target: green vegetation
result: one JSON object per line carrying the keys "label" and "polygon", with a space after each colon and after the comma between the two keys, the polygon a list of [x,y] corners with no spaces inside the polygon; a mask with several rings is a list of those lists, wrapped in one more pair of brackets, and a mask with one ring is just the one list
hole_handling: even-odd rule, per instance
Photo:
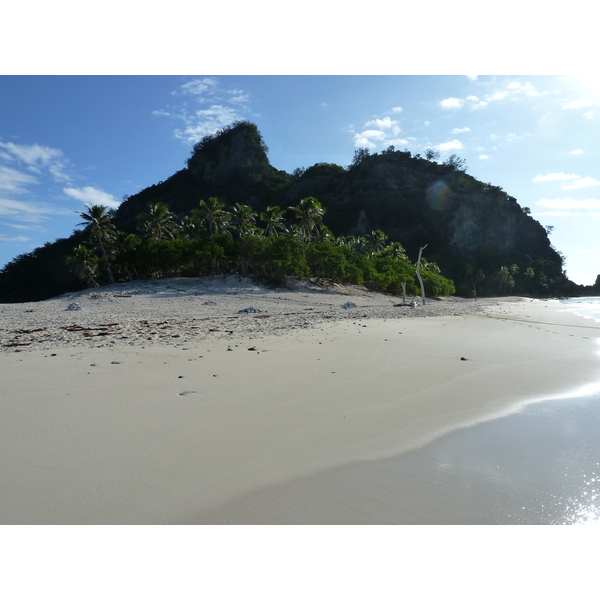
{"label": "green vegetation", "polygon": [[421,272],[427,294],[435,296],[457,293],[467,297],[492,295],[569,296],[600,293],[600,283],[584,288],[568,280],[563,269],[564,258],[549,242],[547,230],[531,217],[530,212],[500,187],[478,181],[467,173],[466,162],[455,154],[441,163],[438,152],[428,148],[423,156],[391,147],[378,154],[359,148],[347,168],[323,162],[288,173],[275,169],[267,159],[268,149],[255,124],[240,121],[200,140],[183,168],[169,178],[125,199],[116,212],[96,205],[80,213],[82,225],[70,238],[58,240],[14,259],[0,271],[0,302],[18,302],[48,298],[66,292],[111,282],[179,275],[188,276],[237,273],[280,284],[287,276],[327,278],[339,282],[363,284],[373,289],[400,295],[403,280],[410,295],[419,293],[414,264],[420,247],[427,246],[427,258],[422,257]]}
{"label": "green vegetation", "polygon": [[[336,238],[322,224],[324,210],[314,197],[303,198],[296,206],[288,207],[300,226],[290,225],[288,233],[283,221],[284,210],[279,207],[267,207],[262,214],[266,226],[263,230],[256,223],[257,213],[249,206],[238,203],[229,208],[215,196],[206,201],[201,200],[193,215],[184,215],[177,224],[167,206],[159,203],[150,204],[146,212],[139,213],[140,235],[116,230],[113,223],[114,214],[98,206],[92,206],[82,215],[90,224],[86,229],[90,235],[88,245],[79,244],[66,259],[83,284],[95,286],[102,282],[182,276],[237,274],[251,276],[269,284],[283,284],[287,276],[324,278],[339,283],[361,284],[378,291],[401,294],[401,282],[406,282],[409,295],[416,293],[415,268],[398,242],[386,244],[387,237],[381,230],[373,231],[366,239]],[[453,282],[441,276],[437,265],[424,261],[426,293],[437,296],[453,294],[455,290]],[[102,261],[94,250],[102,254]]]}

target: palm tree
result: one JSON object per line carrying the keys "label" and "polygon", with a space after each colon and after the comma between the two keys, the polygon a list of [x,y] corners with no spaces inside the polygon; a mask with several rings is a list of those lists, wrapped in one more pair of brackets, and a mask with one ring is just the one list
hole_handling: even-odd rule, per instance
{"label": "palm tree", "polygon": [[187,215],[183,217],[182,216],[180,225],[182,232],[186,237],[191,238],[200,238],[201,233],[204,229],[204,225],[199,217],[195,215]]}
{"label": "palm tree", "polygon": [[380,230],[373,230],[367,237],[367,243],[369,257],[379,253],[385,249],[387,236]]}
{"label": "palm tree", "polygon": [[230,219],[230,214],[224,210],[226,204],[215,197],[210,197],[208,201],[200,200],[199,204],[199,208],[192,211],[194,214],[199,216],[208,223],[209,235],[213,238],[215,233],[226,233],[227,231]]}
{"label": "palm tree", "polygon": [[139,213],[138,218],[142,221],[140,229],[146,237],[151,237],[157,240],[173,237],[173,230],[177,227],[174,219],[175,215],[170,211],[165,203],[159,202],[148,205],[148,213]]}
{"label": "palm tree", "polygon": [[111,240],[115,230],[112,220],[114,217],[114,212],[101,205],[92,205],[87,207],[87,212],[77,212],[82,218],[84,222],[77,224],[80,226],[85,226],[84,232],[88,232],[90,239],[93,243],[97,243],[101,250],[105,263],[110,284],[116,283],[107,253],[105,244]]}
{"label": "palm tree", "polygon": [[114,242],[115,248],[112,254],[113,263],[118,271],[121,267],[125,272],[129,281],[133,281],[134,277],[139,279],[139,276],[134,266],[129,262],[136,254],[138,248],[141,243],[140,237],[134,233],[128,234],[122,231],[116,231]]}
{"label": "palm tree", "polygon": [[296,207],[289,207],[295,214],[300,223],[300,229],[302,233],[303,257],[305,248],[304,246],[306,238],[310,238],[315,229],[318,231],[323,225],[322,220],[325,210],[319,201],[313,197],[302,198]]}
{"label": "palm tree", "polygon": [[231,212],[231,225],[235,230],[239,238],[241,238],[252,233],[258,229],[255,224],[256,214],[250,206],[236,203]]}
{"label": "palm tree", "polygon": [[82,280],[86,280],[95,287],[99,287],[99,285],[95,279],[94,276],[97,266],[98,258],[91,249],[81,243],[73,250],[73,254],[67,257],[67,262],[74,265],[76,273]]}
{"label": "palm tree", "polygon": [[277,206],[268,206],[265,211],[260,213],[260,220],[266,224],[265,231],[265,235],[271,237],[279,237],[278,229],[285,233],[286,231],[283,221],[283,214],[287,211]]}
{"label": "palm tree", "polygon": [[407,258],[406,252],[400,242],[393,242],[387,246],[384,250],[384,255],[397,260],[408,261],[408,256]]}

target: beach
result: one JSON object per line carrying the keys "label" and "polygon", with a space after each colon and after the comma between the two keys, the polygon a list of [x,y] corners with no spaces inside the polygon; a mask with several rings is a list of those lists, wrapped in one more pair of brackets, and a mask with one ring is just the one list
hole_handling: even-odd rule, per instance
{"label": "beach", "polygon": [[[109,524],[394,523],[415,522],[376,491],[382,480],[367,474],[353,479],[365,493],[358,508],[343,486],[347,470],[380,465],[394,458],[418,454],[443,437],[516,412],[532,403],[575,396],[597,381],[599,324],[565,310],[559,300],[427,298],[425,306],[405,306],[402,298],[369,292],[360,287],[291,281],[289,288],[269,289],[239,277],[134,281],[80,292],[41,302],[0,306],[0,366],[3,390],[0,405],[1,482],[0,519],[1,524]],[[416,505],[426,506],[432,488],[401,480],[395,489]]]}

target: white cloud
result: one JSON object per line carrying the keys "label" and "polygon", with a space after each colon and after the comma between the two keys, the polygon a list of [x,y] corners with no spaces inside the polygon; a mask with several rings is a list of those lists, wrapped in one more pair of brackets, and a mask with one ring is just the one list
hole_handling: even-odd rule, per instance
{"label": "white cloud", "polygon": [[20,145],[9,142],[0,142],[0,148],[4,148],[3,157],[23,163],[36,173],[40,173],[42,169],[47,169],[55,181],[66,182],[70,182],[70,177],[64,171],[67,165],[67,163],[61,150],[35,144],[31,145]]}
{"label": "white cloud", "polygon": [[403,108],[399,106],[398,106],[391,109],[393,113],[398,113],[403,111]]}
{"label": "white cloud", "polygon": [[33,231],[46,231],[46,229],[40,226],[36,225],[22,225],[11,223],[3,223],[3,225],[16,229],[22,230]]}
{"label": "white cloud", "polygon": [[538,175],[533,178],[532,182],[557,181],[562,181],[581,178],[579,177],[581,176],[573,174],[555,173],[548,173],[545,175]]}
{"label": "white cloud", "polygon": [[461,108],[464,104],[464,100],[454,97],[450,97],[439,102],[440,106],[445,109],[452,109]]}
{"label": "white cloud", "polygon": [[472,81],[476,81],[478,79],[478,75],[467,75],[467,78],[471,80]]}
{"label": "white cloud", "polygon": [[38,183],[38,180],[33,176],[11,168],[0,165],[0,190],[16,193],[22,193],[26,191],[23,186]]}
{"label": "white cloud", "polygon": [[575,155],[579,155],[584,153],[584,150],[582,149],[575,149],[577,150],[573,150],[569,153]]}
{"label": "white cloud", "polygon": [[485,107],[491,102],[497,102],[509,98],[516,101],[519,97],[534,96],[539,96],[543,94],[538,92],[530,82],[525,82],[513,81],[507,85],[506,89],[497,91],[486,95],[483,100],[474,95],[468,95],[464,99],[452,97],[443,100],[439,103],[442,108],[449,109],[453,109],[462,108],[468,102],[473,109],[479,109]]}
{"label": "white cloud", "polygon": [[583,114],[583,116],[584,118],[589,119],[593,119],[594,117],[594,112],[592,111],[588,111]]}
{"label": "white cloud", "polygon": [[[179,93],[183,94],[196,95],[194,96],[201,95],[210,90],[214,90],[217,85],[217,79],[208,77],[207,78],[199,79],[194,80],[180,86],[180,91]],[[177,94],[179,92],[172,92],[173,94]]]}
{"label": "white cloud", "polygon": [[463,148],[463,144],[458,140],[453,140],[448,142],[437,144],[434,148],[440,151],[445,152],[443,151],[459,150]]}
{"label": "white cloud", "polygon": [[237,120],[241,118],[236,109],[221,105],[213,105],[208,109],[196,111],[193,116],[186,118],[188,125],[184,130],[176,129],[174,132],[175,137],[181,139],[194,143]]}
{"label": "white cloud", "polygon": [[600,200],[596,199],[577,200],[567,199],[544,199],[535,203],[546,208],[563,209],[578,209],[593,210],[600,209]]}
{"label": "white cloud", "polygon": [[486,100],[489,102],[490,101],[494,101],[503,99],[508,96],[510,92],[508,91],[503,91],[499,92],[496,92],[488,96],[486,96]]}
{"label": "white cloud", "polygon": [[13,242],[22,243],[31,241],[31,238],[30,238],[23,236],[8,237],[8,236],[0,234],[0,243]]}
{"label": "white cloud", "polygon": [[519,136],[516,134],[510,133],[506,135],[506,140],[510,142],[510,141],[514,141],[522,138],[524,136]]}
{"label": "white cloud", "polygon": [[485,154],[480,154],[478,158],[482,160],[490,159],[489,158],[489,156]]}
{"label": "white cloud", "polygon": [[101,190],[89,186],[81,188],[64,188],[63,192],[69,196],[82,202],[87,205],[101,205],[110,208],[118,208],[122,202],[116,200],[114,196]]}
{"label": "white cloud", "polygon": [[585,177],[576,181],[572,184],[561,187],[566,190],[574,189],[579,189],[596,185],[600,185],[600,181],[597,181],[590,177]]}
{"label": "white cloud", "polygon": [[45,204],[41,203],[14,200],[0,197],[0,216],[24,222],[38,222],[52,216],[63,214],[72,214],[72,211],[68,211]]}
{"label": "white cloud", "polygon": [[398,121],[391,120],[389,117],[385,117],[382,119],[375,119],[366,123],[365,122],[365,127],[372,127],[380,129],[391,129],[393,128],[396,132],[400,132],[400,128],[398,126]]}
{"label": "white cloud", "polygon": [[573,109],[580,108],[592,105],[592,100],[588,99],[583,99],[585,100],[581,100],[573,101],[562,107],[563,111],[565,109]]}
{"label": "white cloud", "polygon": [[247,102],[251,99],[250,98],[249,94],[240,94],[240,95],[232,97],[229,101],[236,103],[243,103]]}
{"label": "white cloud", "polygon": [[454,134],[466,132],[470,132],[471,131],[469,127],[465,127],[461,128],[454,128],[451,133]]}
{"label": "white cloud", "polygon": [[357,147],[366,147],[372,149],[376,147],[376,142],[383,142],[386,137],[385,132],[377,130],[367,130],[355,135],[354,140],[354,145]]}
{"label": "white cloud", "polygon": [[[178,105],[170,106],[152,111],[153,116],[168,117],[176,120],[183,121],[183,125],[173,131],[174,137],[192,145],[206,136],[212,134],[236,121],[242,120],[249,109],[250,95],[243,90],[238,88],[224,89],[217,77],[206,77],[195,79],[184,84],[171,94],[175,96],[192,96],[195,101],[209,107],[203,110],[193,110],[185,103]],[[322,107],[327,105],[323,102]]]}

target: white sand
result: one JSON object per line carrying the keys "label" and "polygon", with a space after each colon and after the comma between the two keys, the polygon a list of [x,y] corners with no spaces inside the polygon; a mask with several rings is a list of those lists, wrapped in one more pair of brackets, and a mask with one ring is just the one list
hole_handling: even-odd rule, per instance
{"label": "white sand", "polygon": [[[557,301],[432,301],[417,309],[393,307],[400,299],[352,288],[329,289],[297,285],[296,290],[264,290],[244,280],[214,278],[210,280],[170,280],[114,286],[39,303],[0,306],[2,397],[0,403],[0,523],[183,523],[228,522],[227,507],[246,494],[362,460],[388,457],[426,443],[450,430],[514,410],[523,401],[567,392],[598,379],[597,340],[600,330],[594,322],[565,312]],[[294,503],[277,507],[293,520]],[[265,514],[248,514],[248,521],[265,521]],[[262,313],[237,314],[251,305]],[[82,310],[64,310],[75,301]],[[358,308],[340,308],[350,300]]]}

